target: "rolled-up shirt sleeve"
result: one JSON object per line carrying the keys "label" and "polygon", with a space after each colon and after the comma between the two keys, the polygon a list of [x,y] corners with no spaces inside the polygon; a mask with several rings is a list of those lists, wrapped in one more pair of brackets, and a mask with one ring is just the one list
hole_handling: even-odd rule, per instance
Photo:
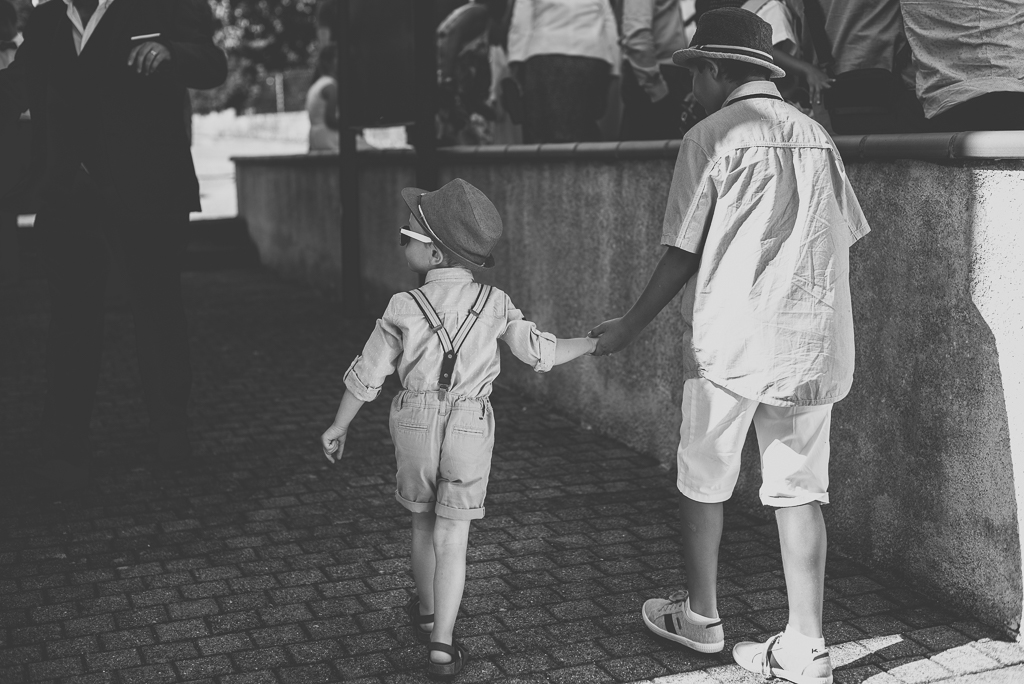
{"label": "rolled-up shirt sleeve", "polygon": [[538,330],[534,323],[525,320],[521,311],[513,307],[509,300],[506,315],[507,323],[504,332],[498,337],[505,342],[516,357],[533,368],[538,373],[548,372],[553,366],[557,342],[554,335]]}
{"label": "rolled-up shirt sleeve", "polygon": [[394,310],[394,298],[381,319],[377,320],[375,328],[364,346],[362,353],[353,360],[344,376],[344,385],[359,400],[369,402],[376,399],[387,376],[395,371],[403,350],[403,341],[401,328],[395,323]]}

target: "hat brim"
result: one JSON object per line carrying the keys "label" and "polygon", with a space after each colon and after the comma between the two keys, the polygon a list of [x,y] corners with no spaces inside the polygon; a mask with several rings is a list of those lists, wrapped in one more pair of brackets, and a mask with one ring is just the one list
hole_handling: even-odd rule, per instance
{"label": "hat brim", "polygon": [[685,67],[693,60],[702,58],[727,59],[741,61],[763,67],[769,71],[772,78],[781,78],[786,76],[785,70],[768,61],[749,56],[692,48],[688,48],[674,52],[672,58],[674,64]]}
{"label": "hat brim", "polygon": [[[449,248],[445,247],[441,240],[432,230],[429,225],[422,225],[424,230],[436,243],[443,252],[473,270],[487,269],[491,268],[495,265],[495,261],[492,255],[488,255],[482,264],[475,263],[463,257]],[[417,200],[421,195],[429,193],[428,191],[414,187],[402,188],[401,194],[406,204],[415,219],[418,214],[419,204]],[[417,218],[417,224],[421,222]]]}

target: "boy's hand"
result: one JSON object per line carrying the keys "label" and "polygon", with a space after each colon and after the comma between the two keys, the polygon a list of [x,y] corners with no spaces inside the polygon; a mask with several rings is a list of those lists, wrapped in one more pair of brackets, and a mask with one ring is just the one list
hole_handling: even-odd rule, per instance
{"label": "boy's hand", "polygon": [[336,463],[340,461],[343,454],[348,431],[348,427],[340,427],[333,424],[321,437],[322,446],[325,457],[332,463]]}
{"label": "boy's hand", "polygon": [[627,346],[632,340],[632,336],[622,323],[621,317],[601,323],[588,333],[588,337],[598,338],[593,355],[600,356],[611,354],[619,351]]}

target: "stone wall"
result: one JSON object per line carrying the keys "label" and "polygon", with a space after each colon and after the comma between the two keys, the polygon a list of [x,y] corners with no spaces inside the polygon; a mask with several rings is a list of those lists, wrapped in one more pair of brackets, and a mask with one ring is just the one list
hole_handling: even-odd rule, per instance
{"label": "stone wall", "polygon": [[[1022,610],[1021,506],[1024,502],[1024,294],[1024,165],[1020,162],[851,161],[847,168],[874,231],[851,250],[851,273],[857,341],[857,373],[852,393],[834,409],[831,506],[825,507],[832,543],[870,564],[902,574],[982,620],[1017,632]],[[572,149],[443,155],[442,182],[459,175],[478,186],[493,199],[505,220],[505,234],[495,255],[498,265],[486,278],[506,290],[530,318],[560,336],[582,335],[596,323],[624,312],[642,290],[659,256],[660,225],[672,169],[673,150],[591,145],[592,155]],[[585,358],[540,377],[510,358],[504,365],[501,380],[669,465],[673,461],[680,415],[679,319],[673,302],[629,350],[607,359]],[[336,206],[336,195],[323,195],[316,181],[308,160],[245,160],[238,167],[240,206],[268,265],[322,287],[337,287],[336,260],[317,257],[339,244],[338,223],[315,224],[338,214],[308,209],[313,205]],[[368,312],[376,316],[392,293],[415,286],[397,247],[396,228],[408,218],[397,191],[414,182],[411,155],[368,155],[361,173],[362,264]],[[758,463],[751,439],[737,497],[757,507]],[[279,179],[262,193],[251,190],[268,172]]]}

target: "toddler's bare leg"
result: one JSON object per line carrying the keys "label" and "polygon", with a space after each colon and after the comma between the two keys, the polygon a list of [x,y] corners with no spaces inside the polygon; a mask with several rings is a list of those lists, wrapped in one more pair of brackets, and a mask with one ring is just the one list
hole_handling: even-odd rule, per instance
{"label": "toddler's bare leg", "polygon": [[680,504],[680,514],[683,530],[682,536],[684,561],[686,566],[687,583],[690,599],[690,609],[703,617],[718,618],[717,603],[717,574],[720,545],[724,521],[723,503],[702,503],[681,495]]}
{"label": "toddler's bare leg", "polygon": [[781,508],[776,511],[789,606],[789,626],[808,637],[818,638],[822,636],[822,608],[827,539],[826,530],[819,503],[813,502],[805,505],[789,508]]}
{"label": "toddler's bare leg", "polygon": [[[436,562],[436,568],[434,576],[434,607],[435,621],[430,641],[451,644],[455,622],[465,586],[466,557],[471,520],[454,520],[438,517],[434,526],[433,545]],[[451,656],[432,650],[430,658],[439,663],[451,662]]]}
{"label": "toddler's bare leg", "polygon": [[[430,615],[434,610],[434,576],[436,562],[434,552],[433,539],[436,515],[432,512],[412,513],[412,548],[411,559],[412,571],[421,610],[421,614]],[[431,627],[428,623],[425,627]]]}

